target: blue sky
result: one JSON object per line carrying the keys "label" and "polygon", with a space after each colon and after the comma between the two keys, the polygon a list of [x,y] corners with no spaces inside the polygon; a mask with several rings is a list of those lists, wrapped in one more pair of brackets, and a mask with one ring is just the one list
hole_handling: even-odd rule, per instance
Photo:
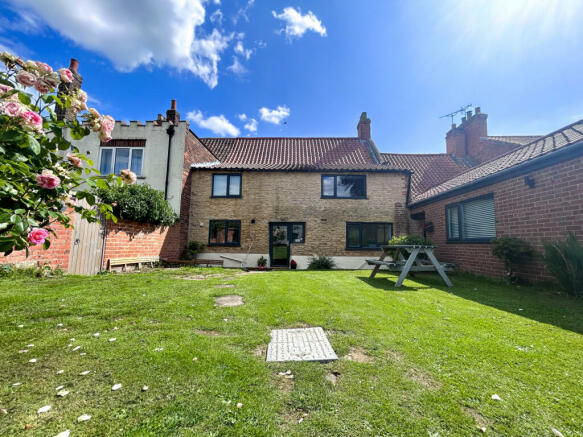
{"label": "blue sky", "polygon": [[581,86],[583,26],[583,2],[578,0],[368,1],[167,0],[115,1],[13,0],[0,4],[0,46],[27,58],[44,60],[56,67],[67,66],[70,57],[77,57],[92,106],[121,120],[151,120],[168,108],[170,98],[176,98],[183,119],[189,116],[192,129],[200,136],[355,136],[358,117],[365,110],[372,120],[372,136],[381,151],[412,153],[445,151],[444,137],[451,120],[438,117],[470,102],[489,115],[489,135],[545,134],[583,117],[583,90]]}

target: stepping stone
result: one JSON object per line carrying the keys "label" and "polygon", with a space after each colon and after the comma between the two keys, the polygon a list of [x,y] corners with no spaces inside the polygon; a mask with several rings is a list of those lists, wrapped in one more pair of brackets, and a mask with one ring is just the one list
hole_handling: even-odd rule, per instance
{"label": "stepping stone", "polygon": [[321,327],[313,328],[284,329],[271,331],[271,341],[268,346],[266,360],[268,362],[303,361],[314,361],[325,362],[339,359],[338,358]]}
{"label": "stepping stone", "polygon": [[231,307],[243,305],[243,297],[238,295],[228,295],[226,296],[216,297],[215,300],[215,304],[220,307]]}

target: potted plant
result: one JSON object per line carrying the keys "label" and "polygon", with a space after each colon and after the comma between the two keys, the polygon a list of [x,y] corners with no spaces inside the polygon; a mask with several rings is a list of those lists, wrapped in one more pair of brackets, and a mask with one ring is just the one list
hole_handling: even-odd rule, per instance
{"label": "potted plant", "polygon": [[297,262],[293,259],[291,259],[290,264],[291,269],[296,269],[297,267]]}
{"label": "potted plant", "polygon": [[258,259],[257,264],[257,266],[259,270],[263,270],[266,267],[267,263],[267,259],[263,256],[262,256]]}

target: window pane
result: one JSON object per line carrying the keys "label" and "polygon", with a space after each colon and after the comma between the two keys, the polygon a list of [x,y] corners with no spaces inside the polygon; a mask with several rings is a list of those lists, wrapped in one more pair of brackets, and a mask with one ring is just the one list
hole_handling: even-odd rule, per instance
{"label": "window pane", "polygon": [[496,233],[494,206],[494,202],[492,198],[486,198],[472,201],[462,204],[462,209],[463,239],[479,239],[496,238]]}
{"label": "window pane", "polygon": [[358,176],[346,175],[344,176],[337,176],[337,197],[365,197],[365,176]]}
{"label": "window pane", "polygon": [[240,223],[238,222],[228,222],[227,239],[226,243],[232,244],[236,244],[240,243]]}
{"label": "window pane", "polygon": [[357,248],[360,247],[360,226],[356,224],[350,224],[352,225],[347,225],[348,230],[347,233],[347,240],[348,238],[347,245],[349,247],[353,247]]}
{"label": "window pane", "polygon": [[296,224],[292,225],[292,237],[291,241],[294,243],[300,243],[304,242],[304,231],[305,229],[304,224]]}
{"label": "window pane", "polygon": [[446,215],[447,221],[448,239],[460,239],[459,231],[459,227],[458,206],[453,207],[448,207]]}
{"label": "window pane", "polygon": [[129,160],[130,148],[116,148],[115,159],[114,173],[119,174],[123,170],[129,168]]}
{"label": "window pane", "polygon": [[388,236],[390,231],[389,230],[390,224],[372,224],[364,223],[363,226],[363,247],[370,248],[378,248],[379,246],[387,244],[389,239]]}
{"label": "window pane", "polygon": [[228,176],[226,175],[213,175],[213,196],[226,196],[227,194],[227,182]]}
{"label": "window pane", "polygon": [[224,244],[225,240],[225,221],[211,221],[209,225],[210,227],[209,243],[214,244]]}
{"label": "window pane", "polygon": [[142,167],[143,151],[142,149],[132,149],[131,158],[131,164],[130,168],[132,172],[133,172],[137,175],[141,175],[142,171]]}
{"label": "window pane", "polygon": [[228,192],[230,196],[238,196],[240,195],[241,183],[241,176],[239,175],[230,175],[229,178],[229,183]]}
{"label": "window pane", "polygon": [[111,174],[112,168],[111,164],[113,151],[112,149],[101,149],[101,159],[100,166],[99,170],[102,175],[106,175]]}
{"label": "window pane", "polygon": [[335,177],[333,176],[323,176],[322,179],[322,196],[334,196],[334,181]]}

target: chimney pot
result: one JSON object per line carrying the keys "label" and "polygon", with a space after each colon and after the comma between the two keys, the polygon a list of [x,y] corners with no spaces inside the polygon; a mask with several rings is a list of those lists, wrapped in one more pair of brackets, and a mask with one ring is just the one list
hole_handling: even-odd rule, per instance
{"label": "chimney pot", "polygon": [[475,114],[479,114],[481,113],[481,109],[480,107],[476,107],[475,110]]}
{"label": "chimney pot", "polygon": [[471,110],[466,112],[466,117],[468,120],[471,119],[472,115],[472,111]]}
{"label": "chimney pot", "polygon": [[171,103],[171,108],[166,111],[166,120],[172,123],[177,126],[180,120],[180,115],[178,111],[176,109],[176,100],[172,98]]}
{"label": "chimney pot", "polygon": [[69,70],[76,73],[78,72],[79,61],[76,59],[71,57],[70,62]]}
{"label": "chimney pot", "polygon": [[173,99],[171,101],[171,108],[172,110],[176,110],[176,101],[177,100]]}
{"label": "chimney pot", "polygon": [[456,123],[452,123],[451,130],[452,128],[452,130],[456,128]]}

